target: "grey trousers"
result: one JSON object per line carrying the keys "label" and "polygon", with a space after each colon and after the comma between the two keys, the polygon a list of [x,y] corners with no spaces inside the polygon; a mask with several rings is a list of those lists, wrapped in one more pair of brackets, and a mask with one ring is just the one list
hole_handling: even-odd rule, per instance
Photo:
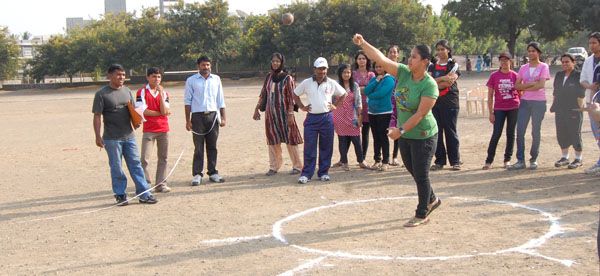
{"label": "grey trousers", "polygon": [[151,183],[150,175],[147,169],[151,155],[155,141],[157,145],[157,166],[156,173],[155,184],[160,184],[165,180],[166,176],[169,139],[168,138],[168,133],[145,132],[143,133],[141,149],[141,160],[142,166],[147,182]]}

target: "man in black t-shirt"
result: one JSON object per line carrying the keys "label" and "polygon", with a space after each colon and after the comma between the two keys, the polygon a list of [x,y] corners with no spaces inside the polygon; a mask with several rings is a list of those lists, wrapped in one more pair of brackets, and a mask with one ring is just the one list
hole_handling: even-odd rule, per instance
{"label": "man in black t-shirt", "polygon": [[[133,98],[128,87],[123,86],[125,78],[125,69],[120,65],[114,64],[109,67],[108,72],[109,85],[106,86],[97,91],[94,97],[92,112],[94,113],[93,124],[94,128],[96,145],[106,150],[108,156],[112,183],[112,187],[118,206],[124,206],[128,204],[126,192],[127,180],[122,168],[122,160],[124,157],[132,179],[136,187],[136,195],[139,196],[139,202],[145,204],[153,204],[157,202],[151,192],[143,171],[127,105]],[[100,136],[101,123],[104,118],[104,131],[102,136]]]}

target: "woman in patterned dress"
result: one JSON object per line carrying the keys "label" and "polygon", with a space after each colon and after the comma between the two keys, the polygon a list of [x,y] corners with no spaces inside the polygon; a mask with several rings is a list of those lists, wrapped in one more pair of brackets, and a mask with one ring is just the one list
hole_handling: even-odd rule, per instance
{"label": "woman in patterned dress", "polygon": [[281,143],[285,143],[293,165],[292,170],[290,174],[296,174],[300,173],[303,166],[300,157],[298,145],[304,143],[295,120],[294,113],[294,106],[293,93],[295,86],[294,80],[285,69],[284,64],[285,60],[283,55],[279,53],[273,53],[271,60],[271,71],[267,76],[264,82],[258,102],[253,117],[254,120],[260,120],[260,111],[265,111],[265,130],[269,152],[269,159],[270,167],[266,175],[269,176],[276,174],[283,164]]}
{"label": "woman in patterned dress", "polygon": [[331,167],[336,167],[341,166],[345,171],[349,171],[347,154],[351,143],[353,143],[357,161],[361,168],[369,168],[364,162],[360,137],[361,134],[360,129],[362,125],[362,100],[359,85],[354,81],[350,65],[346,64],[341,64],[337,72],[340,85],[346,89],[347,95],[342,105],[333,110],[334,128],[339,140],[340,161]]}

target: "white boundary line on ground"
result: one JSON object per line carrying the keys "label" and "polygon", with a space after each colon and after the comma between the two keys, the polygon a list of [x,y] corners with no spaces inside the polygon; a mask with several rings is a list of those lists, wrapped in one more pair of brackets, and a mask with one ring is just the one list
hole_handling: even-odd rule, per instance
{"label": "white boundary line on ground", "polygon": [[[33,219],[29,220],[17,221],[15,223],[19,224],[31,222],[51,220],[80,215],[95,213],[101,211],[113,208],[118,206],[118,204],[114,204],[107,207],[100,208],[88,211],[78,212],[57,216],[41,218]],[[128,198],[127,201],[128,202],[139,197],[141,195],[147,192],[152,190],[159,185],[167,181],[167,180],[173,173],[178,164],[182,157],[187,147],[184,148],[179,155],[171,170],[167,176],[162,182],[155,185],[131,198]]]}
{"label": "white boundary line on ground", "polygon": [[323,256],[318,258],[310,260],[309,261],[302,264],[293,269],[289,270],[278,275],[279,276],[293,276],[295,273],[310,269],[320,264],[323,260],[327,258],[327,256]]}
{"label": "white boundary line on ground", "polygon": [[561,264],[569,267],[575,263],[575,261],[559,259],[543,255],[533,249],[539,247],[549,239],[563,232],[557,217],[540,209],[512,202],[498,200],[480,199],[472,199],[461,197],[447,197],[450,199],[455,199],[465,201],[477,201],[508,205],[514,208],[520,208],[536,212],[545,217],[550,224],[548,231],[543,235],[537,238],[530,240],[519,246],[492,252],[488,252],[472,254],[445,256],[433,256],[429,257],[417,256],[400,256],[378,255],[367,255],[355,254],[342,251],[329,251],[310,248],[289,243],[286,239],[282,232],[283,225],[300,217],[326,209],[348,205],[370,203],[370,202],[394,200],[409,199],[414,199],[414,196],[409,197],[406,196],[402,197],[394,197],[347,201],[338,202],[333,204],[311,208],[291,215],[276,222],[273,226],[272,234],[274,238],[285,244],[305,252],[332,257],[351,259],[372,260],[405,260],[428,261],[437,260],[441,261],[453,259],[457,259],[470,258],[478,256],[498,255],[508,253],[521,253],[530,255],[561,263]]}
{"label": "white boundary line on ground", "polygon": [[247,241],[262,239],[271,237],[270,233],[267,235],[263,235],[248,237],[234,237],[222,239],[219,239],[205,240],[200,243],[209,244],[234,244]]}

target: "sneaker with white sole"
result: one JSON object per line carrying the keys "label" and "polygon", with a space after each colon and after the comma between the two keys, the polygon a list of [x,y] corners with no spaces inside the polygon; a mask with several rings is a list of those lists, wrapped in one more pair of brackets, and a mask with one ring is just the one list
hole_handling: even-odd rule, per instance
{"label": "sneaker with white sole", "polygon": [[191,183],[192,186],[197,186],[201,184],[202,184],[202,176],[200,175],[195,175],[192,180]]}
{"label": "sneaker with white sole", "polygon": [[298,180],[298,183],[301,184],[306,184],[311,180],[307,178],[309,177],[304,176],[301,176]]}
{"label": "sneaker with white sole", "polygon": [[516,163],[506,168],[509,170],[518,170],[525,169],[526,167],[526,165],[524,161],[520,161],[520,160]]}
{"label": "sneaker with white sole", "polygon": [[328,175],[322,175],[320,178],[321,181],[330,181],[330,176]]}
{"label": "sneaker with white sole", "polygon": [[225,182],[225,179],[223,178],[218,174],[213,174],[209,176],[209,180],[212,182],[218,183],[222,183]]}
{"label": "sneaker with white sole", "polygon": [[529,165],[529,169],[532,170],[536,170],[538,168],[538,164],[537,161],[530,161]]}

